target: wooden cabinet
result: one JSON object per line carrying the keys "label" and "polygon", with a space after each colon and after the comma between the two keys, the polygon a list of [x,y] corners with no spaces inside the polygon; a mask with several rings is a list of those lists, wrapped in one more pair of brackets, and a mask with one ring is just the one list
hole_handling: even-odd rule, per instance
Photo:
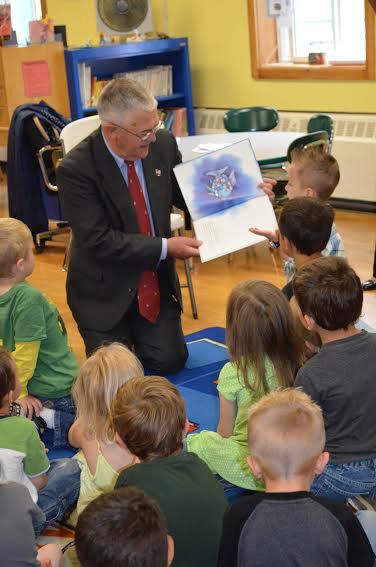
{"label": "wooden cabinet", "polygon": [[[11,46],[0,48],[0,160],[6,160],[6,146],[10,121],[14,110],[17,106],[29,102],[36,103],[43,100],[56,110],[67,117],[70,117],[70,110],[66,76],[63,43],[53,43],[33,45],[25,47]],[[48,68],[48,75],[49,93],[42,96],[27,96],[25,80],[24,64],[35,63],[37,69],[39,64],[44,65],[44,69]],[[33,80],[32,73],[29,72],[29,76]],[[36,81],[41,79],[37,76]]]}

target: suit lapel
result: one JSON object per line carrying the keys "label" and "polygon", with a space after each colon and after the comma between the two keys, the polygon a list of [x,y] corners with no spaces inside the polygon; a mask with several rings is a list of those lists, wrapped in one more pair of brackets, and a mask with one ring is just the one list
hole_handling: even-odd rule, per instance
{"label": "suit lapel", "polygon": [[160,187],[160,172],[160,163],[157,163],[157,168],[153,156],[153,148],[152,144],[149,148],[149,154],[142,162],[145,182],[148,193],[155,231],[157,236],[163,233],[160,216],[161,206],[165,208],[165,204],[163,201],[163,196]]}

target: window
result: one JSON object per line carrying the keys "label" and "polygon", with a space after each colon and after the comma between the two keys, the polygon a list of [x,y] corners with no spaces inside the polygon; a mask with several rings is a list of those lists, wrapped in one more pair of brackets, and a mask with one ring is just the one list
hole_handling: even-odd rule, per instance
{"label": "window", "polygon": [[0,0],[0,4],[11,4],[11,15],[12,29],[16,31],[17,37],[17,41],[19,45],[26,45],[29,39],[29,21],[41,19],[42,17],[41,0]]}
{"label": "window", "polygon": [[317,0],[313,2],[305,0],[287,0],[276,2],[269,0],[249,0],[251,52],[253,77],[258,78],[295,78],[350,79],[374,79],[374,15],[371,7],[366,0]]}

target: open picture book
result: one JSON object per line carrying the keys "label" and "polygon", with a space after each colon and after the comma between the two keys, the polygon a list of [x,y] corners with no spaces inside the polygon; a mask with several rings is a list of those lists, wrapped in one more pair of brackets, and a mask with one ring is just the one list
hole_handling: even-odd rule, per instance
{"label": "open picture book", "polygon": [[265,239],[248,231],[251,226],[271,231],[278,227],[271,201],[258,186],[262,179],[261,172],[249,140],[245,139],[177,166],[173,169],[191,216],[196,237],[203,242],[200,251],[201,262],[205,262],[236,251],[260,242]]}

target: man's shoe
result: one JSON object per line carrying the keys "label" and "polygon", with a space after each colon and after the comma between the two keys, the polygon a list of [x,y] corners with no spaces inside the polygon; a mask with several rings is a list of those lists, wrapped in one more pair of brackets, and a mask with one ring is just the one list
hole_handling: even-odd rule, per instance
{"label": "man's shoe", "polygon": [[367,280],[362,283],[362,287],[364,291],[376,290],[376,279],[370,279],[368,280]]}

